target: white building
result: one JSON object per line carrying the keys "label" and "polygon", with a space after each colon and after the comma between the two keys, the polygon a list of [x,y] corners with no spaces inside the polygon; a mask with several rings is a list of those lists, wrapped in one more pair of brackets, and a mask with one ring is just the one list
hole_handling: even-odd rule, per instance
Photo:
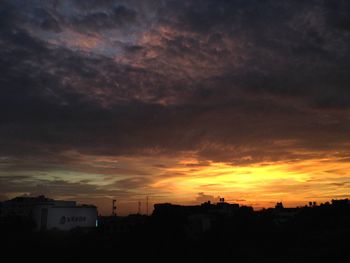
{"label": "white building", "polygon": [[17,197],[2,203],[0,215],[4,217],[9,216],[21,216],[30,218],[35,222],[37,230],[51,230],[49,229],[69,230],[78,227],[90,228],[97,226],[97,217],[98,215],[96,207],[91,205],[77,205],[75,201],[63,201],[50,199],[43,196],[37,197]]}

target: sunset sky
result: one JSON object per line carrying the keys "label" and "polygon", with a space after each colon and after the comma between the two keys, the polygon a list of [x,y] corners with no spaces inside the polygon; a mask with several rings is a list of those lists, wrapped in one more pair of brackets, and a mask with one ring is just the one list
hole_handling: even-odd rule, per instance
{"label": "sunset sky", "polygon": [[149,196],[150,212],[154,203],[198,204],[208,200],[215,202],[219,196],[230,202],[251,205],[257,209],[272,206],[279,200],[287,206],[303,205],[311,201],[323,202],[331,199],[350,198],[350,1],[346,0],[152,0],[0,0],[0,200],[23,195],[35,196],[43,194],[53,198],[96,204],[103,215],[111,213],[111,199],[117,199],[117,213],[123,215],[137,212],[138,201],[142,201],[142,213],[146,211],[145,200]]}

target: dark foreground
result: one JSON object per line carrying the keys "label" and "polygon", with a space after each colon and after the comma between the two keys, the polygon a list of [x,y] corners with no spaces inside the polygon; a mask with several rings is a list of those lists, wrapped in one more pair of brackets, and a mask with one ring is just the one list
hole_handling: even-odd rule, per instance
{"label": "dark foreground", "polygon": [[145,262],[159,261],[166,262],[218,262],[222,260],[228,262],[349,262],[350,258],[349,238],[350,234],[350,209],[349,205],[337,207],[329,205],[301,209],[297,215],[281,220],[280,215],[274,210],[267,210],[259,213],[248,210],[238,212],[233,215],[216,215],[209,228],[203,229],[190,220],[188,214],[159,214],[148,217],[137,215],[121,218],[100,218],[101,225],[97,228],[88,230],[78,229],[68,232],[51,231],[41,232],[32,232],[30,223],[18,218],[1,221],[1,227],[2,252],[3,258],[10,254],[12,260],[19,258],[25,258],[27,262],[32,259],[49,262],[54,259],[63,262],[75,260],[82,262],[88,260],[105,261],[119,261],[124,262],[138,260]]}

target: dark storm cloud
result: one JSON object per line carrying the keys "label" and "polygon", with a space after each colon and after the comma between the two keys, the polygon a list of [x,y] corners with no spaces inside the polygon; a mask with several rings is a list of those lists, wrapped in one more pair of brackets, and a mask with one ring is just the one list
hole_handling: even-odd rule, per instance
{"label": "dark storm cloud", "polygon": [[[220,39],[220,34],[226,34],[232,39],[243,43],[246,47],[242,50],[245,56],[244,68],[238,74],[233,71],[224,71],[226,77],[242,85],[243,89],[255,92],[264,92],[276,95],[296,95],[309,97],[319,107],[343,107],[348,106],[349,95],[347,86],[349,82],[347,66],[349,59],[349,50],[347,45],[349,38],[346,27],[335,26],[339,23],[342,24],[346,22],[344,14],[350,11],[349,4],[344,1],[308,1],[307,3],[299,1],[192,1],[190,3],[172,2],[171,7],[179,5],[177,15],[182,19],[168,20],[164,22],[183,30],[199,33],[206,36],[215,36]],[[166,7],[168,12],[173,12],[171,8]],[[336,20],[345,20],[341,23]],[[216,55],[212,52],[211,57]]]}
{"label": "dark storm cloud", "polygon": [[82,30],[93,31],[91,32],[102,30],[127,26],[136,22],[136,12],[124,6],[120,5],[121,6],[112,6],[111,10],[105,11],[91,12],[87,14],[80,15],[72,18],[71,23],[73,26],[78,28]]}
{"label": "dark storm cloud", "polygon": [[140,177],[133,177],[126,179],[118,180],[114,185],[122,189],[129,189],[142,188],[144,187],[152,181],[148,178]]}
{"label": "dark storm cloud", "polygon": [[[90,1],[3,1],[0,5],[0,87],[0,115],[1,155],[21,160],[30,156],[39,163],[46,159],[54,167],[74,161],[60,155],[63,151],[75,150],[84,154],[99,155],[141,155],[145,153],[174,155],[189,151],[196,152],[203,163],[210,160],[238,163],[251,163],[272,160],[311,158],[335,149],[347,155],[349,151],[347,143],[350,127],[347,113],[350,105],[349,78],[349,24],[350,4],[346,1],[223,1],[161,1],[157,4],[146,1]],[[105,37],[113,35],[113,29],[124,31],[108,42]],[[118,183],[130,188],[135,182],[131,180]]]}

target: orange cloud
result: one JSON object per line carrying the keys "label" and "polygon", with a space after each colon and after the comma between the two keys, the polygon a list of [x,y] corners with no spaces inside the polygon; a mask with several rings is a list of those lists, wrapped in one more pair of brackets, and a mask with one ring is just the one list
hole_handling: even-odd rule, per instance
{"label": "orange cloud", "polygon": [[[50,34],[46,39],[47,42],[53,45],[58,46],[63,46],[71,49],[84,51],[88,52],[100,45],[105,41],[95,35],[89,35],[83,34],[75,31],[69,30],[64,31],[58,34]],[[33,31],[32,34],[36,35],[40,35],[40,31]]]}
{"label": "orange cloud", "polygon": [[277,162],[265,163],[243,166],[233,166],[228,164],[217,162],[212,162],[207,166],[200,167],[200,169],[191,169],[185,165],[196,163],[192,160],[181,160],[178,167],[167,168],[168,173],[181,174],[181,176],[160,179],[152,185],[153,188],[164,189],[168,189],[173,195],[175,200],[188,201],[188,199],[193,198],[195,193],[204,192],[213,196],[224,196],[228,200],[244,199],[246,204],[252,204],[256,206],[270,206],[277,201],[283,201],[291,205],[302,205],[311,200],[321,202],[325,201],[337,196],[349,196],[350,177],[347,176],[350,166],[349,162],[343,162],[342,158],[325,158],[321,159],[304,160],[289,162]]}

